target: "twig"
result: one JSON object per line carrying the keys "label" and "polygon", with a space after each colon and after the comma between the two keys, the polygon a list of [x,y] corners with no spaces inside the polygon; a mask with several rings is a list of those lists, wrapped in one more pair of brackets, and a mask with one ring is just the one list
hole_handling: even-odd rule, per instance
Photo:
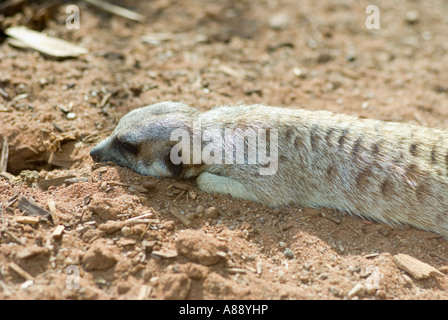
{"label": "twig", "polygon": [[6,137],[3,138],[2,154],[1,152],[0,163],[0,172],[6,172],[7,168],[7,164],[9,155],[9,151],[8,142]]}
{"label": "twig", "polygon": [[175,206],[171,205],[169,209],[170,213],[178,219],[186,226],[188,227],[191,223],[191,221],[183,215],[180,212]]}
{"label": "twig", "polygon": [[349,225],[346,226],[358,235],[362,237],[363,237],[363,234],[362,234],[357,230],[351,226]]}
{"label": "twig", "polygon": [[121,7],[102,0],[84,0],[84,1],[101,9],[107,12],[138,22],[142,22],[145,20],[145,16],[142,15],[127,9]]}
{"label": "twig", "polygon": [[140,219],[146,217],[150,216],[154,216],[153,213],[147,213],[149,214],[145,214],[135,217],[131,218],[126,220],[126,222],[128,222]]}
{"label": "twig", "polygon": [[48,199],[47,202],[47,204],[49,208],[52,219],[55,225],[57,225],[59,221],[58,218],[58,210],[57,212],[55,201],[52,199]]}
{"label": "twig", "polygon": [[19,275],[27,280],[34,280],[34,279],[29,273],[24,270],[19,266],[16,264],[12,262],[9,265],[10,269],[11,269],[17,273]]}
{"label": "twig", "polygon": [[1,216],[2,224],[4,224],[4,220],[3,207],[3,203],[1,203],[0,206],[0,212]]}

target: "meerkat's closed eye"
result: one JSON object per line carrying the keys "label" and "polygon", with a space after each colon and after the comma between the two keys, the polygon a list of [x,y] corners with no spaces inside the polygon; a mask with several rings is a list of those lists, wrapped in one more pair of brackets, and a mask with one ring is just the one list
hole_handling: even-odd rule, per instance
{"label": "meerkat's closed eye", "polygon": [[136,155],[139,153],[139,148],[138,146],[128,142],[122,140],[117,138],[116,137],[113,141],[113,143],[114,147],[115,147],[123,153],[127,154]]}

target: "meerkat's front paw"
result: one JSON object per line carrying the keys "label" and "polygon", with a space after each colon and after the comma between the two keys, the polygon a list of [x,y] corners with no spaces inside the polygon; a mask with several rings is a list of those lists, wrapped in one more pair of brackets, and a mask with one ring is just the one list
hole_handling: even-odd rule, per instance
{"label": "meerkat's front paw", "polygon": [[255,195],[249,193],[245,187],[239,182],[231,178],[221,176],[207,172],[203,172],[198,176],[197,181],[198,186],[200,190],[208,193],[212,193],[229,194],[236,198],[247,199],[247,200],[258,201]]}

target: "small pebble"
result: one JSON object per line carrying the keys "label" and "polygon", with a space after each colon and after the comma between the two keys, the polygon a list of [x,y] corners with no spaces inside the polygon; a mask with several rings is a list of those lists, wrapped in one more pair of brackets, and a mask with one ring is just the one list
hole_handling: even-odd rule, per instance
{"label": "small pebble", "polygon": [[327,273],[323,273],[319,275],[318,278],[320,280],[324,280],[328,279],[328,275]]}
{"label": "small pebble", "polygon": [[268,20],[269,27],[275,30],[280,30],[284,29],[288,26],[290,19],[290,17],[288,13],[284,12],[279,12],[281,13],[277,13],[270,17],[269,22]]}
{"label": "small pebble", "polygon": [[193,200],[195,200],[197,197],[197,193],[195,191],[191,190],[189,190],[188,193],[189,197]]}
{"label": "small pebble", "polygon": [[202,205],[198,205],[196,208],[195,212],[197,216],[198,215],[199,216],[203,214],[204,210],[204,207]]}
{"label": "small pebble", "polygon": [[290,248],[286,248],[284,252],[284,256],[289,259],[293,259],[294,258],[294,254]]}
{"label": "small pebble", "polygon": [[131,234],[131,229],[130,227],[124,226],[121,230],[122,235],[125,237],[129,237]]}
{"label": "small pebble", "polygon": [[190,212],[185,215],[187,219],[192,220],[196,217],[196,214],[194,212]]}
{"label": "small pebble", "polygon": [[414,10],[410,10],[412,11],[408,11],[405,16],[405,21],[409,24],[414,24],[418,23],[419,19],[419,15],[418,11]]}
{"label": "small pebble", "polygon": [[357,59],[356,58],[355,54],[351,53],[350,53],[346,55],[346,61],[349,62],[353,62]]}
{"label": "small pebble", "polygon": [[365,290],[365,288],[362,284],[358,283],[358,284],[354,286],[350,292],[348,294],[348,298],[352,298],[356,296],[362,296]]}
{"label": "small pebble", "polygon": [[72,120],[76,118],[76,113],[70,112],[66,115],[67,119]]}
{"label": "small pebble", "polygon": [[218,216],[218,209],[215,207],[210,207],[205,211],[205,215],[208,217],[213,218],[217,218]]}

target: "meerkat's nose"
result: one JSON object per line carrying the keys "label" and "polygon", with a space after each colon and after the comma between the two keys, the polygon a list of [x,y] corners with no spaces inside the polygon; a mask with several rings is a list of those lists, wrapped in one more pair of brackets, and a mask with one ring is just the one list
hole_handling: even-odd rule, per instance
{"label": "meerkat's nose", "polygon": [[90,155],[95,162],[100,162],[100,147],[99,149],[97,145],[96,147],[95,147],[90,151]]}

